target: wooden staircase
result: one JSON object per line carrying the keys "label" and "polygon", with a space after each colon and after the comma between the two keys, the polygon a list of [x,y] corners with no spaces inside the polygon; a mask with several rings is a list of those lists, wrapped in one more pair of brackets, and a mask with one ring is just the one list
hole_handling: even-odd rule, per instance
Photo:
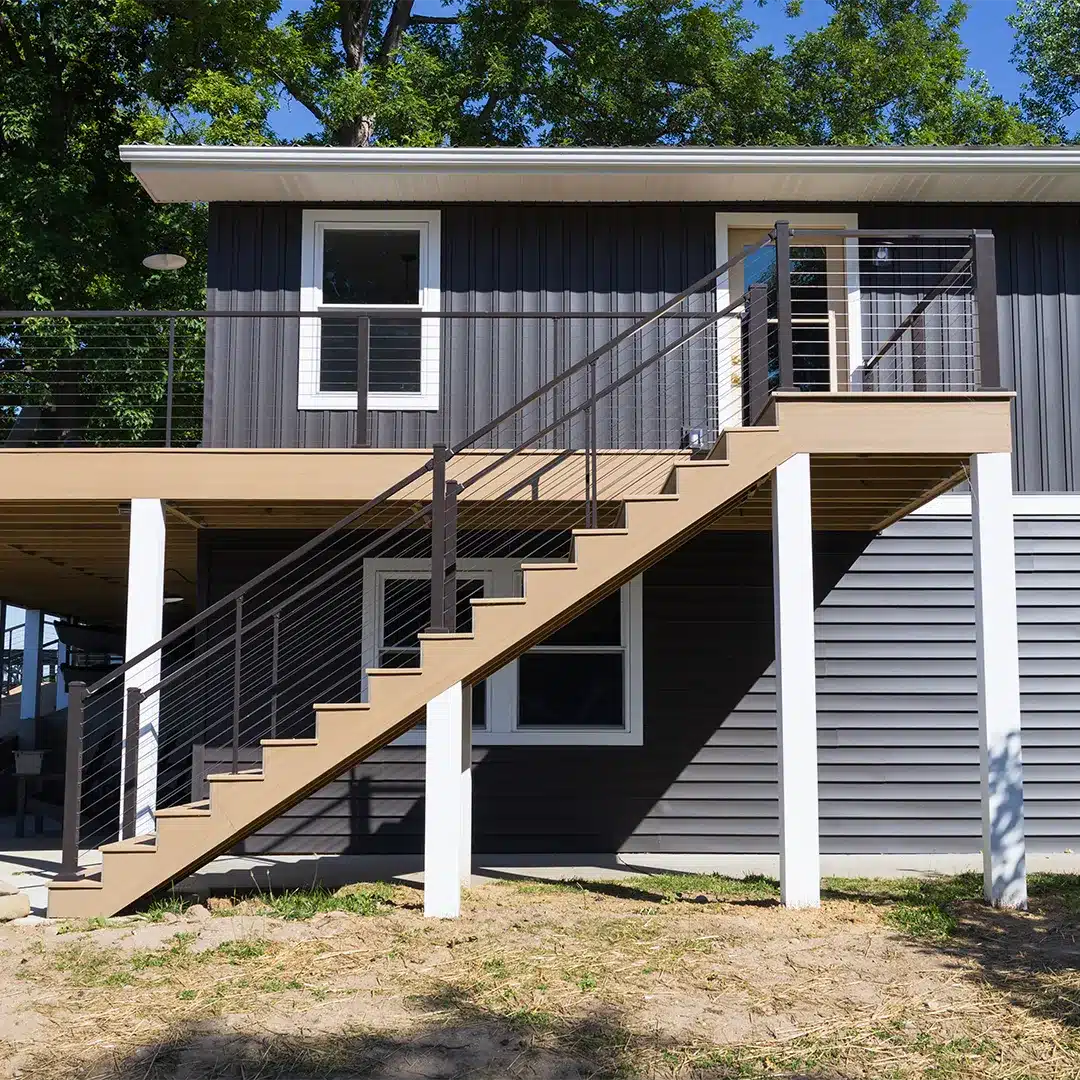
{"label": "wooden staircase", "polygon": [[[729,430],[717,447],[718,457],[676,463],[660,493],[626,499],[623,528],[575,531],[569,562],[523,564],[524,596],[473,600],[473,631],[467,634],[421,635],[420,667],[368,671],[368,701],[360,704],[316,704],[316,738],[262,741],[262,770],[210,776],[208,801],[157,811],[157,835],[103,845],[101,870],[49,886],[49,915],[60,917],[112,915],[192,872],[413,726],[423,717],[426,703],[456,683],[481,680],[740,504],[761,485],[775,467],[796,452],[858,454],[869,442],[874,453],[966,454],[1009,444],[1008,399],[1000,395],[982,407],[953,400],[931,421],[932,402],[925,399],[903,424],[886,401],[870,402],[865,397],[842,418],[827,408],[824,425],[812,423],[813,400],[778,405],[771,418],[777,426]],[[938,434],[927,443],[928,430]]]}

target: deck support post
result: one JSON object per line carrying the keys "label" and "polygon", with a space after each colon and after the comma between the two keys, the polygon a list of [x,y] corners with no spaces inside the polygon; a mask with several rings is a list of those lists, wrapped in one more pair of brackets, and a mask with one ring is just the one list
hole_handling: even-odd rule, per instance
{"label": "deck support post", "polygon": [[1011,454],[1001,452],[974,454],[971,459],[977,685],[979,721],[984,885],[985,899],[996,907],[1026,909],[1027,901],[1017,615]]}
{"label": "deck support post", "polygon": [[467,888],[471,886],[472,850],[472,686],[463,686],[461,717],[461,751],[459,780],[460,818],[459,847],[460,884]]}
{"label": "deck support post", "polygon": [[[160,640],[163,630],[164,577],[166,532],[164,503],[159,499],[133,498],[130,506],[125,657],[131,660]],[[135,761],[134,835],[146,835],[155,832],[154,812],[157,796],[159,694],[151,692],[141,703],[139,709],[137,754],[131,756]],[[161,677],[161,654],[156,651],[124,674],[124,702],[129,701],[129,690],[152,691]],[[121,766],[120,791],[126,788],[125,764],[129,759],[126,726],[120,756]],[[124,835],[123,808],[125,799],[121,799],[120,835]]]}
{"label": "deck support post", "polygon": [[429,702],[426,709],[424,872],[424,916],[436,918],[456,918],[460,915],[462,824],[463,703],[464,687],[460,681]]}
{"label": "deck support post", "polygon": [[44,612],[36,609],[26,609],[24,621],[23,654],[18,729],[17,727],[19,749],[36,749],[36,719],[40,711],[41,682],[43,662]]}
{"label": "deck support post", "polygon": [[814,610],[810,465],[808,453],[794,454],[774,470],[772,481],[773,573],[776,693],[779,764],[780,864],[781,900],[787,907],[816,907],[820,905],[820,857],[816,710]]}

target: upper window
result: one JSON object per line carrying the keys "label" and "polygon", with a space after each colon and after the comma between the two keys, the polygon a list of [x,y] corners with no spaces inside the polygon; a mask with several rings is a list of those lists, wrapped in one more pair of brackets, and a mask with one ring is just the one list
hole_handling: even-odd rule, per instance
{"label": "upper window", "polygon": [[368,409],[437,410],[439,402],[439,320],[420,318],[420,312],[439,311],[439,213],[432,211],[364,211],[310,210],[304,212],[301,308],[321,315],[303,320],[300,345],[299,408],[356,410],[359,360],[367,343]]}

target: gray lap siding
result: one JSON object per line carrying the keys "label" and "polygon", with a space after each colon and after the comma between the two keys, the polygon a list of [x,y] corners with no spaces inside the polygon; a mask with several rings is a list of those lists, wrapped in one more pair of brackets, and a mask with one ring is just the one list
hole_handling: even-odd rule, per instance
{"label": "gray lap siding", "polygon": [[[777,782],[769,536],[710,532],[695,539],[645,574],[643,591],[644,745],[640,747],[478,746],[474,751],[474,849],[484,853],[631,852],[768,853],[777,851]],[[975,852],[980,846],[977,728],[970,523],[968,519],[914,517],[876,536],[825,533],[816,535],[818,710],[822,850],[827,853]],[[1080,839],[1080,518],[1020,518],[1016,524],[1027,824],[1031,850],[1063,850]],[[423,834],[423,748],[389,746],[244,842],[246,852],[419,853]],[[287,541],[253,544],[251,535],[207,536],[203,562],[209,598],[228,589],[233,572],[249,575]]]}

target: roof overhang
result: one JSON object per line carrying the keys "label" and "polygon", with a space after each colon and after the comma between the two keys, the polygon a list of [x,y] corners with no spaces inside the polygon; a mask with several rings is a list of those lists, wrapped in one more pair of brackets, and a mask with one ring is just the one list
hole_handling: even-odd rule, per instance
{"label": "roof overhang", "polygon": [[149,194],[158,202],[221,201],[380,201],[437,203],[473,201],[602,202],[883,202],[1080,202],[1080,147],[674,148],[519,148],[351,149],[314,147],[243,147],[128,145],[119,151]]}

